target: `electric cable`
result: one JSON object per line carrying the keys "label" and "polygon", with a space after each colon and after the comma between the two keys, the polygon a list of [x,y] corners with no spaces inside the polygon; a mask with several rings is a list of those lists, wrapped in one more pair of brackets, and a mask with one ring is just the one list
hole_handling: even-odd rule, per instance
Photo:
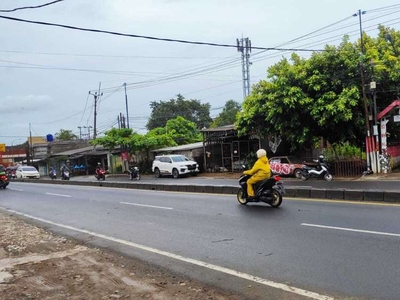
{"label": "electric cable", "polygon": [[[87,28],[61,24],[30,20],[11,17],[5,16],[0,15],[0,18],[15,21],[28,23],[33,24],[57,27],[88,32],[108,34],[112,35],[136,38],[167,42],[173,42],[178,43],[199,45],[219,47],[232,48],[237,48],[237,45],[216,43],[196,41],[192,41],[179,39],[163,38],[158,37],[123,33],[112,31],[103,30]],[[274,50],[307,52],[318,51],[324,51],[319,49],[288,49],[272,47],[252,47],[252,49],[261,50]]]}
{"label": "electric cable", "polygon": [[54,4],[64,1],[65,0],[56,0],[54,1],[40,5],[34,6],[29,6],[16,8],[8,10],[0,10],[0,12],[14,12],[20,10],[29,9],[33,9],[40,8]]}

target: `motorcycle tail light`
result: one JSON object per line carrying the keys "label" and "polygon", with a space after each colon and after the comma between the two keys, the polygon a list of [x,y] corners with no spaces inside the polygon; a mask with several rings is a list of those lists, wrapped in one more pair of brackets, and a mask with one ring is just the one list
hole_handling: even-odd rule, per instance
{"label": "motorcycle tail light", "polygon": [[4,175],[1,175],[0,178],[1,180],[5,180],[8,178]]}
{"label": "motorcycle tail light", "polygon": [[275,176],[275,181],[280,181],[281,179],[281,177],[279,176]]}

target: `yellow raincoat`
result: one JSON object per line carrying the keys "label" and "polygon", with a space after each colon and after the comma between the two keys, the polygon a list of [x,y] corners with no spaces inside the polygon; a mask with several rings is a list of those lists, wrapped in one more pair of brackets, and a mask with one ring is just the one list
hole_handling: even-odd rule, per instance
{"label": "yellow raincoat", "polygon": [[261,156],[256,162],[252,168],[252,169],[244,171],[243,174],[247,175],[251,175],[253,176],[249,178],[247,182],[247,193],[249,197],[254,197],[254,192],[253,185],[258,182],[267,178],[271,177],[271,171],[269,162],[267,157],[265,156]]}

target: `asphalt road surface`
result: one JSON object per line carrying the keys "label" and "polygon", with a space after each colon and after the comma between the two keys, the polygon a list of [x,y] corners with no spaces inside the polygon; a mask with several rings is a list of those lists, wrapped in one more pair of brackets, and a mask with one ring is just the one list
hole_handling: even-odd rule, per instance
{"label": "asphalt road surface", "polygon": [[280,209],[274,209],[265,204],[239,205],[233,195],[220,195],[179,193],[77,186],[65,186],[15,182],[8,189],[1,190],[0,207],[16,212],[51,228],[56,228],[71,235],[85,235],[88,242],[92,239],[104,240],[102,246],[112,248],[155,264],[188,274],[204,281],[234,289],[236,280],[245,280],[249,286],[258,286],[276,291],[286,290],[293,294],[293,299],[303,299],[304,295],[316,299],[356,297],[351,299],[399,299],[400,291],[399,279],[400,275],[400,205],[395,205],[289,199],[285,199]]}
{"label": "asphalt road surface", "polygon": [[[297,187],[297,186],[304,187],[309,187],[327,189],[344,189],[367,190],[391,190],[396,191],[400,190],[399,180],[375,180],[368,178],[364,180],[362,179],[346,179],[334,180],[330,182],[318,179],[311,179],[307,181],[301,181],[303,180],[287,177],[282,177],[282,180],[286,186]],[[172,185],[185,185],[189,184],[198,185],[217,185],[238,186],[238,179],[225,179],[205,177],[197,176],[199,177],[186,177],[175,179],[171,177],[156,178],[150,174],[142,177],[140,182],[165,184]],[[139,181],[130,181],[128,176],[110,177],[109,175],[106,180],[108,181],[123,182],[131,182],[134,184]],[[77,177],[72,177],[71,180],[86,181],[97,181],[94,176],[81,176]]]}

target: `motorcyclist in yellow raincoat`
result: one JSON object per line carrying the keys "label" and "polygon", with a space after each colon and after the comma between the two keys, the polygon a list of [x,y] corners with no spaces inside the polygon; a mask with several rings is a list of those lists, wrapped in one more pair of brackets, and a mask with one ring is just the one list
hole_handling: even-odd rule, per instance
{"label": "motorcyclist in yellow raincoat", "polygon": [[244,171],[243,174],[248,175],[252,175],[247,181],[247,193],[249,198],[253,198],[254,196],[254,192],[253,185],[258,182],[268,178],[271,177],[271,171],[269,161],[266,155],[266,151],[264,149],[260,149],[256,152],[258,160],[257,160],[252,168],[252,169]]}

